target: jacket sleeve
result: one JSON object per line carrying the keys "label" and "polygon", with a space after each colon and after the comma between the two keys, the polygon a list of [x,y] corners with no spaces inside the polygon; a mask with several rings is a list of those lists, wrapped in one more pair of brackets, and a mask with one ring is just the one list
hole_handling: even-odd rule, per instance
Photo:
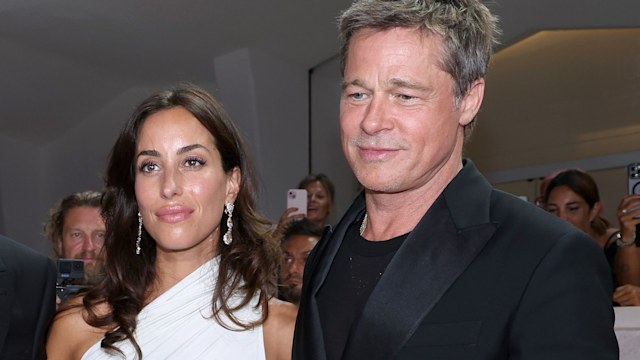
{"label": "jacket sleeve", "polygon": [[56,268],[51,259],[45,258],[41,263],[42,265],[38,268],[40,272],[38,276],[42,279],[40,283],[42,286],[41,293],[41,304],[38,313],[37,323],[35,329],[32,356],[33,359],[46,359],[45,344],[47,333],[49,327],[55,311],[55,294],[57,273]]}

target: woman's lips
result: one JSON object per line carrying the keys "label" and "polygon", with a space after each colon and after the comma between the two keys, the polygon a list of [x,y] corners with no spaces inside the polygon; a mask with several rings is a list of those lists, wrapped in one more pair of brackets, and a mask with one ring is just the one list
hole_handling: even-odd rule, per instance
{"label": "woman's lips", "polygon": [[168,206],[162,208],[155,213],[156,216],[160,221],[168,223],[174,223],[182,221],[189,217],[193,213],[193,209],[185,206]]}

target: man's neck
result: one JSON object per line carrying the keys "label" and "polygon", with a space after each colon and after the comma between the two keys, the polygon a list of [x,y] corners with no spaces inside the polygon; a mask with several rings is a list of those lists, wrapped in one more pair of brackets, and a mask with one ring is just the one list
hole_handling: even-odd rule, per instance
{"label": "man's neck", "polygon": [[386,193],[376,192],[365,189],[367,218],[367,222],[362,235],[365,239],[372,241],[382,241],[394,238],[412,231],[425,214],[451,181],[455,177],[462,167],[461,159],[454,163],[446,165],[427,181],[419,187],[396,193]]}

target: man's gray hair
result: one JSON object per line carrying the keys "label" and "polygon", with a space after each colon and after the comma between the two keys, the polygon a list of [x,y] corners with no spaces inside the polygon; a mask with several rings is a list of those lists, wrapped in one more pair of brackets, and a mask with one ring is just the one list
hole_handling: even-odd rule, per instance
{"label": "man's gray hair", "polygon": [[[445,51],[441,60],[441,69],[451,75],[455,82],[455,106],[457,107],[473,82],[485,77],[494,45],[500,32],[497,26],[497,19],[480,0],[358,0],[339,17],[341,48],[340,54],[341,68],[343,75],[348,53],[349,42],[356,31],[363,29],[370,29],[382,31],[397,27],[418,29],[428,35],[435,34],[441,37],[445,46]],[[470,132],[473,121],[464,132]]]}

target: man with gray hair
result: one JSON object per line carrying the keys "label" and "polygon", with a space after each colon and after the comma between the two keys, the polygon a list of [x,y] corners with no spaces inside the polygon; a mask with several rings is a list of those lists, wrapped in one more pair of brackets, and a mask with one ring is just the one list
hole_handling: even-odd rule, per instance
{"label": "man with gray hair", "polygon": [[332,233],[323,236],[307,260],[293,350],[293,359],[618,359],[610,295],[612,286],[607,263],[597,245],[585,234],[524,201],[493,189],[470,160],[462,158],[463,144],[470,134],[484,96],[485,76],[497,33],[496,19],[479,0],[359,0],[340,16],[342,70],[343,74],[340,119],[342,145],[345,156],[364,189]]}

